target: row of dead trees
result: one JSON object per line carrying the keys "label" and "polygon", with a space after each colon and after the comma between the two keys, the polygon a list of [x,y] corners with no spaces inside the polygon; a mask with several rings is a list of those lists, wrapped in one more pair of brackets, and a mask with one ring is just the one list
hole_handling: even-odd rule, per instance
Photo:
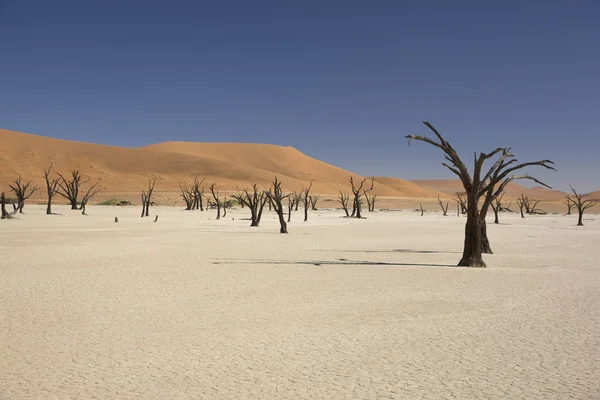
{"label": "row of dead trees", "polygon": [[[100,180],[87,188],[83,187],[90,182],[90,178],[85,176],[77,169],[70,170],[69,175],[64,175],[60,173],[53,174],[51,164],[44,172],[44,178],[46,186],[47,200],[46,214],[51,215],[53,198],[58,194],[68,200],[72,210],[81,210],[83,215],[86,215],[86,206],[90,200],[98,194],[101,190],[99,186]],[[23,214],[25,202],[40,188],[31,181],[24,182],[20,175],[17,179],[9,184],[10,191],[14,194],[15,198],[14,202],[11,202],[14,210],[10,215],[6,210],[6,194],[2,191],[0,198],[2,214],[1,218],[5,219],[17,213]]]}

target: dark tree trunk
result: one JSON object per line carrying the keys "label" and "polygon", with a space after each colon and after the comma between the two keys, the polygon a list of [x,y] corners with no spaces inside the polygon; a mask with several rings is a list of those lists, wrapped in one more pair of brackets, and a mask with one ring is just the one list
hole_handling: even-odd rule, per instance
{"label": "dark tree trunk", "polygon": [[306,222],[308,218],[308,216],[309,202],[307,198],[304,203],[304,222]]}
{"label": "dark tree trunk", "polygon": [[499,207],[496,207],[492,205],[492,207],[494,214],[494,222],[495,224],[499,224]]}
{"label": "dark tree trunk", "polygon": [[280,225],[280,233],[285,234],[287,234],[288,233],[287,228],[287,224],[284,217],[283,210],[280,210],[280,213],[278,210],[278,214]]}
{"label": "dark tree trunk", "polygon": [[5,193],[3,192],[0,197],[1,213],[1,219],[6,219],[8,216],[8,214],[6,210],[6,206]]}
{"label": "dark tree trunk", "polygon": [[579,217],[578,215],[578,222],[577,226],[582,226],[584,225],[582,221],[584,211],[583,210],[579,210],[578,213]]}
{"label": "dark tree trunk", "polygon": [[52,213],[51,209],[52,203],[52,197],[49,197],[47,205],[46,213],[47,215],[51,215]]}
{"label": "dark tree trunk", "polygon": [[74,199],[70,199],[71,206],[71,210],[78,210],[77,200],[75,197]]}
{"label": "dark tree trunk", "polygon": [[482,232],[477,201],[477,193],[468,193],[467,220],[465,226],[465,237],[463,254],[458,266],[479,267],[487,267],[482,257]]}

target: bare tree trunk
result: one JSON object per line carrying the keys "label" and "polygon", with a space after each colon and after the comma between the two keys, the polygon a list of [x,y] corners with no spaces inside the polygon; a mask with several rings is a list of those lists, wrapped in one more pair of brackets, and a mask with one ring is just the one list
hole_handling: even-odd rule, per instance
{"label": "bare tree trunk", "polygon": [[495,219],[494,222],[495,224],[499,224],[499,207],[494,207],[496,206],[492,205],[491,206],[493,210]]}
{"label": "bare tree trunk", "polygon": [[578,222],[577,226],[582,226],[584,225],[582,221],[584,212],[582,211],[584,210],[578,210]]}
{"label": "bare tree trunk", "polygon": [[477,202],[477,197],[476,193],[468,193],[467,197],[468,201],[467,212],[467,221],[465,225],[465,238],[462,258],[457,266],[483,267],[487,267],[482,257],[482,228],[479,216],[479,212]]}
{"label": "bare tree trunk", "polygon": [[5,194],[3,191],[0,196],[1,214],[1,219],[5,219],[8,217],[8,213],[6,210],[6,205]]}

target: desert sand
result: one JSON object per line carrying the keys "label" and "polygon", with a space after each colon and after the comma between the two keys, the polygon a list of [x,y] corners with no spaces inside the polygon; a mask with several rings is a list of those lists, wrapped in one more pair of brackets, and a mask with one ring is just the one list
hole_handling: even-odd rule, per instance
{"label": "desert sand", "polygon": [[234,210],[217,222],[213,211],[191,212],[168,207],[151,208],[160,219],[139,218],[139,208],[89,206],[87,218],[58,205],[54,210],[62,215],[45,216],[42,206],[28,205],[21,219],[0,222],[4,243],[0,260],[0,399],[501,399],[600,399],[600,246],[600,218],[590,214],[584,227],[575,227],[575,217],[502,215],[502,224],[487,227],[495,254],[486,256],[487,269],[454,268],[460,257],[465,219],[428,211],[423,218],[413,211],[373,212],[364,220],[341,219],[339,211],[315,211],[304,224],[295,213],[287,235],[280,235],[274,213],[266,213],[260,228],[249,228],[245,210]]}

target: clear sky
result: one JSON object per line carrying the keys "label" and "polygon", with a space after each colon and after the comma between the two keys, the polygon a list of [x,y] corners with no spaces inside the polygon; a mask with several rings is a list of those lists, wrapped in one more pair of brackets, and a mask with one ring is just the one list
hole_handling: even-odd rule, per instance
{"label": "clear sky", "polygon": [[454,177],[441,166],[441,152],[418,142],[408,147],[404,134],[428,132],[422,122],[429,119],[470,163],[474,152],[510,145],[521,160],[547,158],[555,160],[559,172],[537,174],[561,190],[571,183],[583,191],[600,189],[600,0],[403,1],[399,0],[216,0],[212,1],[152,0],[0,0],[0,127],[59,138],[133,147],[167,140],[257,142],[290,145],[314,157],[364,175],[384,175],[412,179]]}

